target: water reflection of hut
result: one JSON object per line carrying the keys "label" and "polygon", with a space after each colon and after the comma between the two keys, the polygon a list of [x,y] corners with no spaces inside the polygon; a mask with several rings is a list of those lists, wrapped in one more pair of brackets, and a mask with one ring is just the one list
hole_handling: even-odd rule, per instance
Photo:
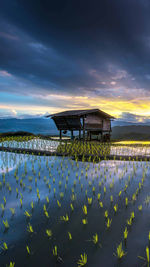
{"label": "water reflection of hut", "polygon": [[111,120],[115,118],[114,117],[98,109],[92,109],[88,110],[71,110],[58,113],[52,115],[48,115],[47,117],[51,117],[54,121],[57,127],[57,128],[60,132],[60,140],[62,136],[62,130],[65,134],[67,131],[71,131],[71,139],[75,138],[73,137],[73,131],[79,131],[79,139],[81,139],[81,133],[84,133],[82,134],[84,141],[86,136],[90,141],[92,137],[92,135],[96,136],[100,136],[102,140],[106,141],[110,139],[111,129]]}

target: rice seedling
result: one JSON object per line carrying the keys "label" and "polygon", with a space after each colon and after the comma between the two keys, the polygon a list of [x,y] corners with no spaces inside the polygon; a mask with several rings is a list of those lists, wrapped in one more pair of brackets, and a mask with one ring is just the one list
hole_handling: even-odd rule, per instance
{"label": "rice seedling", "polygon": [[88,223],[88,222],[87,218],[83,219],[82,220],[83,225],[89,224]]}
{"label": "rice seedling", "polygon": [[7,251],[8,249],[8,247],[5,241],[3,244],[3,246],[1,246],[2,250]]}
{"label": "rice seedling", "polygon": [[81,267],[86,265],[87,263],[87,254],[83,253],[85,254],[81,254],[81,258],[79,259],[77,263],[78,265],[78,267]]}
{"label": "rice seedling", "polygon": [[57,246],[54,246],[53,250],[52,251],[54,257],[57,257],[58,255]]}
{"label": "rice seedling", "polygon": [[138,208],[139,211],[142,211],[142,205],[139,205]]}
{"label": "rice seedling", "polygon": [[49,219],[49,215],[47,211],[48,210],[44,211],[44,213],[47,219],[48,217]]}
{"label": "rice seedling", "polygon": [[126,242],[128,235],[128,231],[126,226],[123,234],[124,234],[124,239]]}
{"label": "rice seedling", "polygon": [[106,224],[108,230],[111,226],[112,220],[112,219],[107,218],[107,221]]}
{"label": "rice seedling", "polygon": [[88,198],[88,204],[91,205],[92,203],[92,198]]}
{"label": "rice seedling", "polygon": [[74,211],[74,208],[72,202],[70,205],[72,211]]}
{"label": "rice seedling", "polygon": [[118,208],[118,204],[115,204],[114,207],[115,214],[117,212]]}
{"label": "rice seedling", "polygon": [[107,209],[104,213],[104,216],[107,220],[108,216],[108,212]]}
{"label": "rice seedling", "polygon": [[6,230],[10,229],[9,228],[9,224],[7,220],[5,222],[3,219],[3,223],[4,225]]}
{"label": "rice seedling", "polygon": [[126,208],[128,205],[128,198],[126,196],[125,201]]}
{"label": "rice seedling", "polygon": [[10,210],[13,217],[15,214],[15,209],[14,208],[10,208]]}
{"label": "rice seedling", "polygon": [[84,214],[87,215],[87,206],[85,204],[82,208]]}
{"label": "rice seedling", "polygon": [[49,197],[47,195],[46,200],[47,204],[49,204]]}
{"label": "rice seedling", "polygon": [[115,252],[114,254],[118,259],[120,259],[126,255],[128,253],[125,253],[122,247],[122,241],[118,246],[116,250],[116,254]]}
{"label": "rice seedling", "polygon": [[103,202],[99,202],[100,207],[103,208]]}
{"label": "rice seedling", "polygon": [[53,237],[52,236],[52,231],[50,229],[46,229],[46,233],[49,238]]}
{"label": "rice seedling", "polygon": [[106,187],[104,185],[104,194],[106,194]]}
{"label": "rice seedling", "polygon": [[32,212],[34,208],[34,204],[32,200],[31,204]]}
{"label": "rice seedling", "polygon": [[60,204],[59,200],[57,200],[57,204],[60,209],[61,207],[61,202]]}
{"label": "rice seedling", "polygon": [[7,267],[15,267],[15,262],[10,262],[8,266],[7,264]]}
{"label": "rice seedling", "polygon": [[65,222],[68,222],[69,221],[69,217],[67,213],[66,216],[60,216],[60,219]]}
{"label": "rice seedling", "polygon": [[111,204],[113,201],[113,196],[111,194],[110,198]]}
{"label": "rice seedling", "polygon": [[92,241],[95,245],[97,245],[99,240],[98,235],[96,232],[94,236],[93,234]]}
{"label": "rice seedling", "polygon": [[21,209],[23,205],[22,198],[20,199],[20,203]]}
{"label": "rice seedling", "polygon": [[30,233],[33,233],[34,232],[33,229],[32,225],[29,223],[27,227],[27,231]]}
{"label": "rice seedling", "polygon": [[0,206],[2,210],[2,213],[4,213],[5,209],[4,205],[2,203]]}
{"label": "rice seedling", "polygon": [[6,206],[6,197],[4,196],[3,198],[4,202],[4,206]]}
{"label": "rice seedling", "polygon": [[27,211],[24,212],[24,213],[27,218],[30,218],[32,215]]}
{"label": "rice seedling", "polygon": [[69,241],[70,240],[72,240],[72,236],[70,232],[68,232]]}
{"label": "rice seedling", "polygon": [[31,254],[29,246],[26,246],[26,249],[29,256]]}
{"label": "rice seedling", "polygon": [[150,263],[150,255],[149,248],[150,247],[146,246],[146,258],[142,257],[143,256],[139,256],[137,257],[145,261],[146,261],[148,267]]}
{"label": "rice seedling", "polygon": [[101,194],[99,192],[97,196],[98,202],[100,200]]}

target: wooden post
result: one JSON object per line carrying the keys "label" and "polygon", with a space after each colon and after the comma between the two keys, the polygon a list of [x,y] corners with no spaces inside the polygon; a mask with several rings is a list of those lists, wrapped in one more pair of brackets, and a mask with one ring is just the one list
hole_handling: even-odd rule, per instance
{"label": "wooden post", "polygon": [[81,130],[79,130],[79,140],[81,140]]}
{"label": "wooden post", "polygon": [[90,142],[91,140],[91,132],[89,132],[90,138]]}
{"label": "wooden post", "polygon": [[83,119],[83,142],[85,139],[85,129],[84,116]]}
{"label": "wooden post", "polygon": [[60,128],[60,141],[62,138],[62,130]]}
{"label": "wooden post", "polygon": [[73,130],[71,130],[71,139],[72,141],[74,137],[73,134]]}

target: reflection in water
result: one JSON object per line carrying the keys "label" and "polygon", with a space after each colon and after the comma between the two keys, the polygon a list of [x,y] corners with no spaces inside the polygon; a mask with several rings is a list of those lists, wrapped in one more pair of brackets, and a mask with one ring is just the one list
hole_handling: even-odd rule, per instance
{"label": "reflection in water", "polygon": [[70,153],[71,155],[75,153],[79,154],[83,153],[95,155],[96,156],[95,152],[96,152],[98,156],[105,155],[109,155],[138,156],[136,155],[150,156],[150,142],[125,141],[119,142],[113,143],[112,145],[105,143],[107,144],[95,143],[81,143],[78,142],[74,143],[69,142],[71,141],[62,142],[64,141],[43,140],[45,139],[34,138],[34,139],[27,141],[18,142],[13,140],[14,141],[4,141],[0,143],[1,146],[13,148],[17,148],[37,150],[55,152]]}

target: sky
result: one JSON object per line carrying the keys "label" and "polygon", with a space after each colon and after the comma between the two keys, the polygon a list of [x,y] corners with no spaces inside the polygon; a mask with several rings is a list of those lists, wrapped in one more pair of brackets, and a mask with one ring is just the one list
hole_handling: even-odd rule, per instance
{"label": "sky", "polygon": [[120,119],[144,122],[150,119],[150,6],[150,0],[144,0],[58,0],[53,1],[47,0],[1,0],[0,7],[0,117],[7,117],[34,116],[54,113],[65,110],[74,109],[89,109],[98,108]]}

